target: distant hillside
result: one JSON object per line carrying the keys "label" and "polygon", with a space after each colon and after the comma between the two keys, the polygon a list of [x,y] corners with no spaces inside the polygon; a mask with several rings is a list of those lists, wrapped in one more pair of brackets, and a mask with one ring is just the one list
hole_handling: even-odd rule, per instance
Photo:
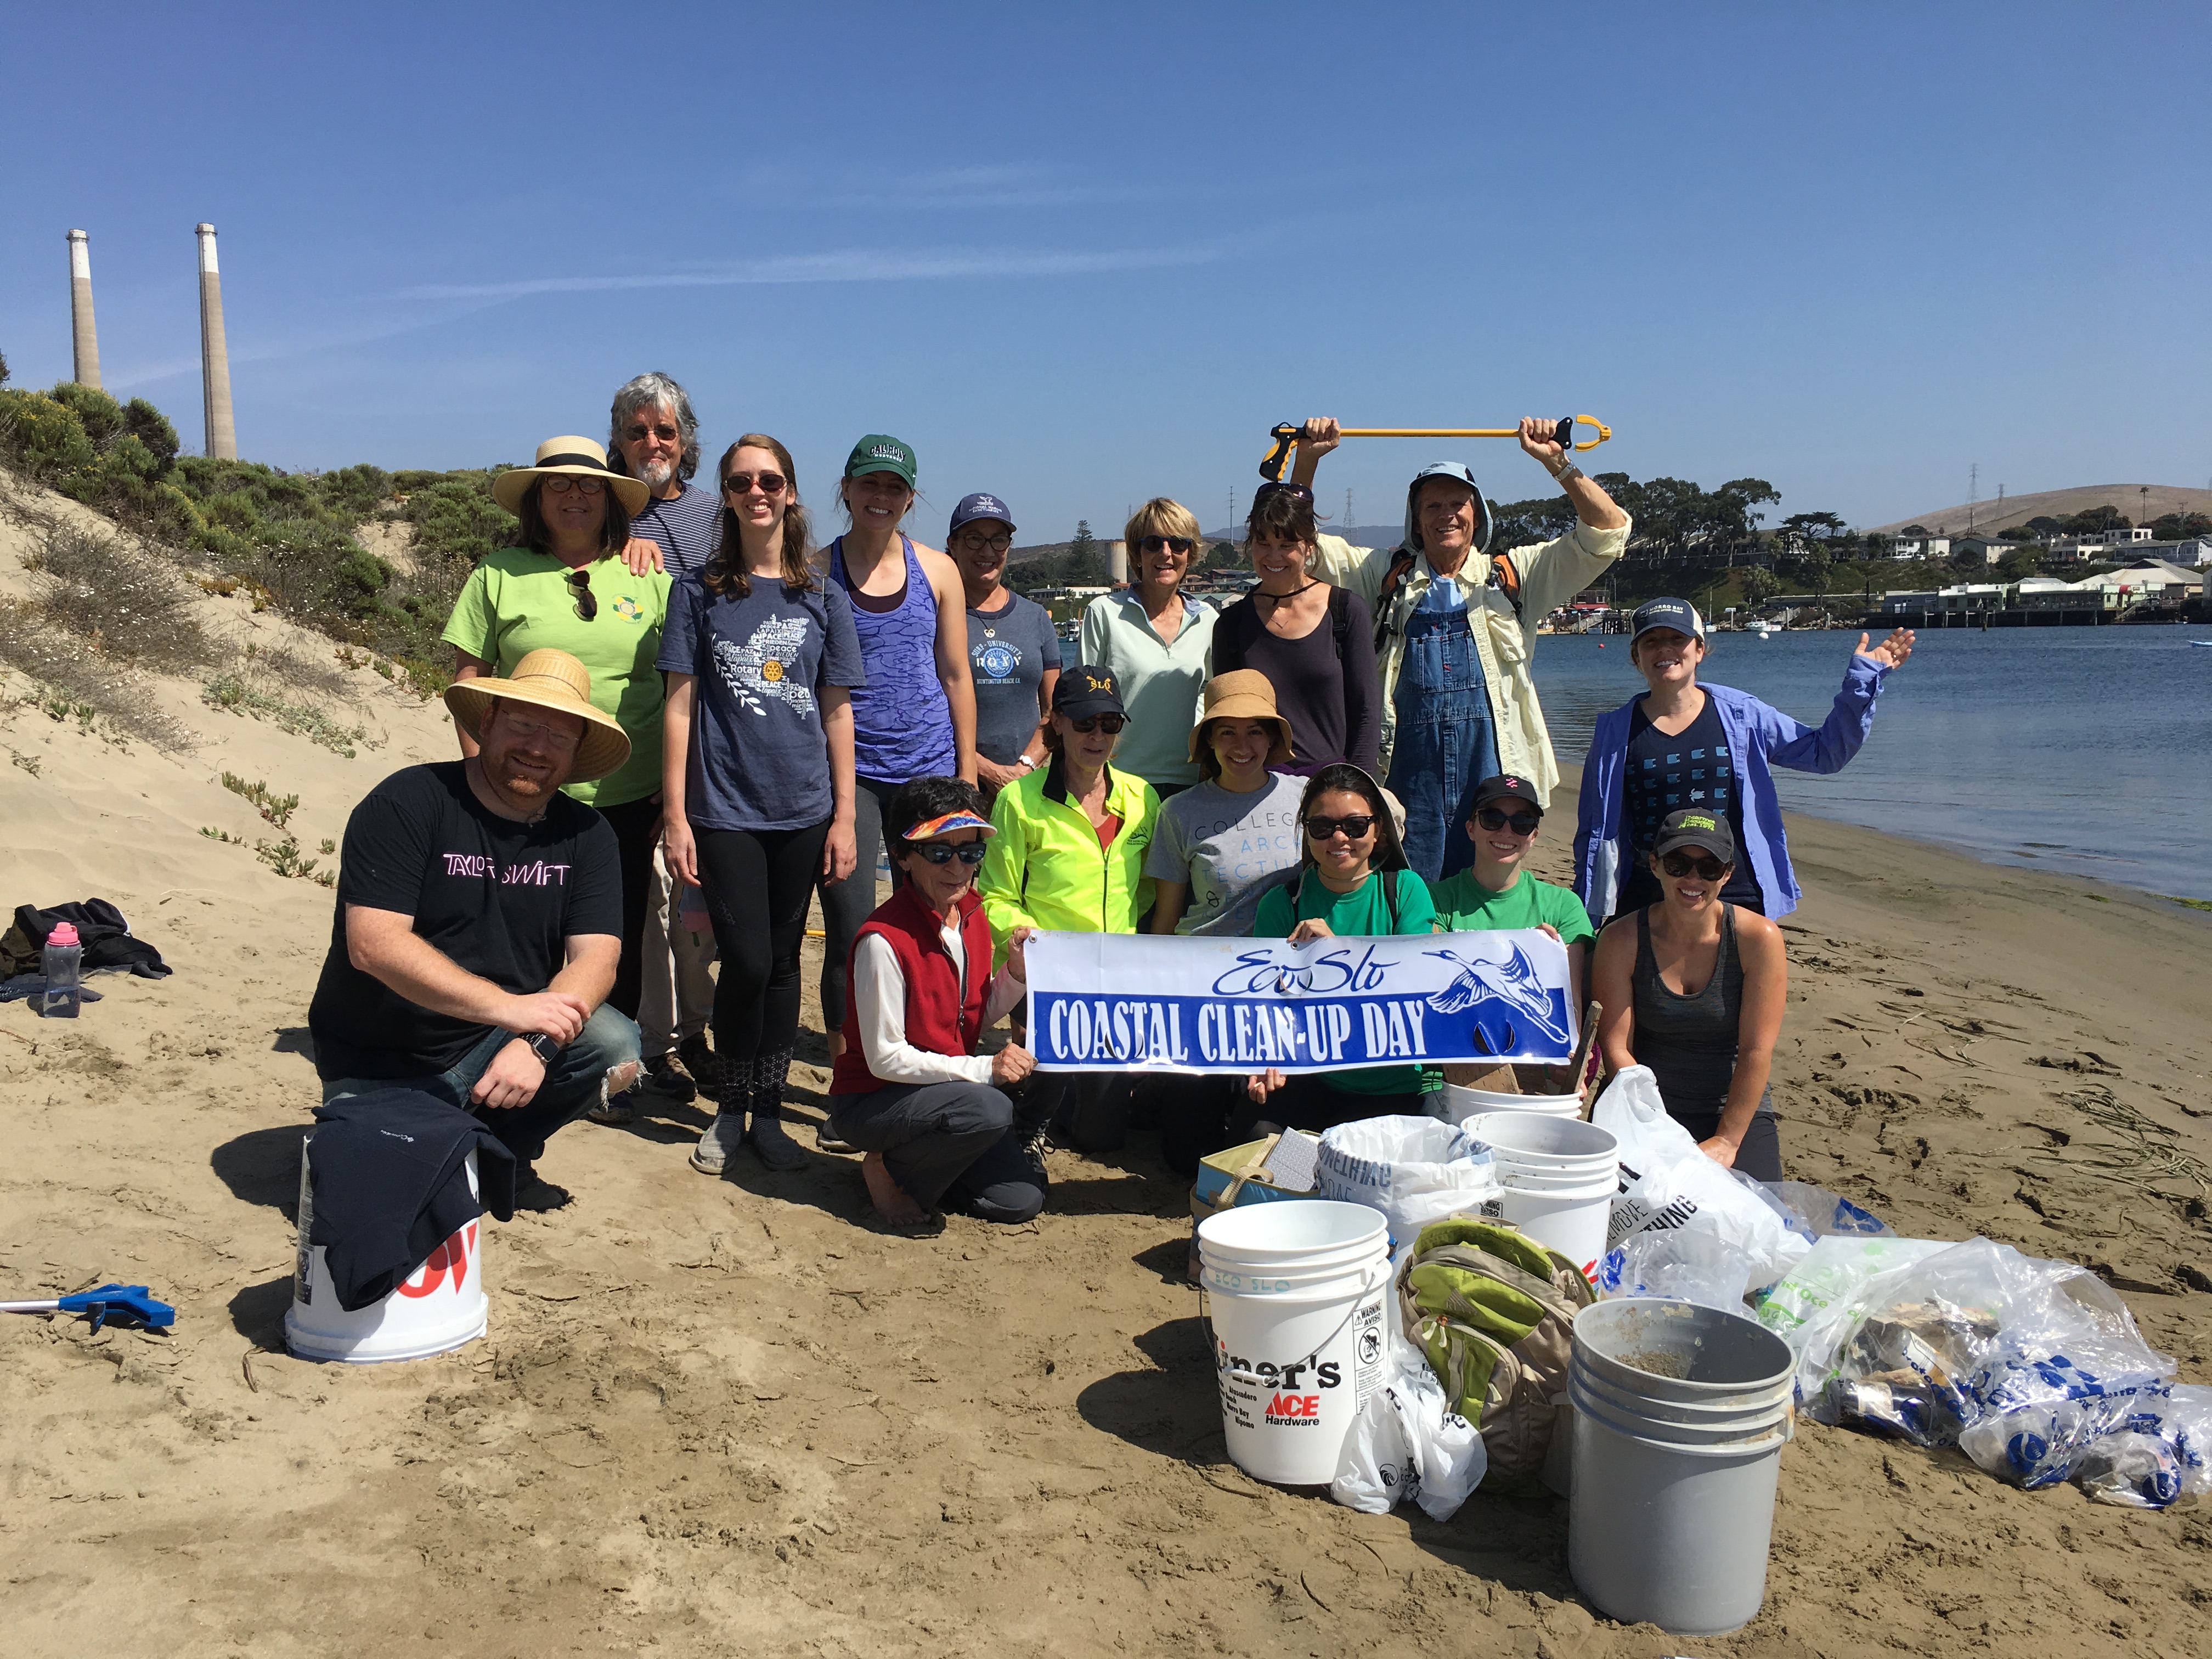
{"label": "distant hillside", "polygon": [[1990,500],[1922,512],[1875,528],[1872,533],[1892,534],[1915,524],[1929,531],[1957,536],[1972,531],[1992,534],[2024,524],[2038,515],[2060,519],[2099,507],[2113,507],[2133,524],[2146,524],[2169,513],[2193,511],[2212,514],[2212,489],[2164,485],[2115,483],[2006,496],[2001,506]]}

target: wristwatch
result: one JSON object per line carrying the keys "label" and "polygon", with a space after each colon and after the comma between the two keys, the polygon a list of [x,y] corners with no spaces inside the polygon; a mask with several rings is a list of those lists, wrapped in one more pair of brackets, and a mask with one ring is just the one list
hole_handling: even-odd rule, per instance
{"label": "wristwatch", "polygon": [[560,1052],[561,1045],[545,1033],[533,1033],[524,1038],[526,1045],[542,1064],[549,1066]]}
{"label": "wristwatch", "polygon": [[1014,763],[1025,774],[1034,769],[1038,763],[1024,752],[1019,755]]}

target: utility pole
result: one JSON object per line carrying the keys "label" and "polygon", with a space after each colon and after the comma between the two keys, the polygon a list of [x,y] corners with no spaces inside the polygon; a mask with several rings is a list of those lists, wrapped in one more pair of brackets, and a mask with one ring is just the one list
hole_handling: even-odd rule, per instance
{"label": "utility pole", "polygon": [[1345,523],[1345,533],[1348,538],[1356,521],[1353,516],[1353,495],[1351,489],[1347,488],[1346,493]]}
{"label": "utility pole", "polygon": [[73,342],[73,378],[76,384],[95,390],[101,388],[88,258],[88,234],[82,228],[72,228],[66,234],[70,254]]}
{"label": "utility pole", "polygon": [[1968,507],[1969,516],[1968,530],[1970,534],[1974,528],[1975,507],[1978,501],[1978,466],[1977,462],[1970,466],[1970,490]]}
{"label": "utility pole", "polygon": [[1229,487],[1227,500],[1227,508],[1228,514],[1226,534],[1232,539],[1237,520],[1234,506],[1236,495],[1235,488],[1233,484]]}

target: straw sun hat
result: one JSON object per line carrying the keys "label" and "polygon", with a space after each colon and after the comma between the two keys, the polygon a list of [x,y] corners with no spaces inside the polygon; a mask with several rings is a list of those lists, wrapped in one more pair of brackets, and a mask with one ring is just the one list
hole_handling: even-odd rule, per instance
{"label": "straw sun hat", "polygon": [[630,755],[630,740],[617,721],[590,703],[591,677],[583,664],[570,653],[550,647],[533,650],[523,656],[507,678],[479,678],[454,682],[443,692],[445,704],[471,738],[481,743],[483,724],[495,699],[518,702],[581,718],[585,726],[568,782],[583,782],[602,778],[623,767]]}
{"label": "straw sun hat", "polygon": [[1266,758],[1268,764],[1285,763],[1292,758],[1291,732],[1288,720],[1278,712],[1273,684],[1261,670],[1233,670],[1209,679],[1203,689],[1201,714],[1188,738],[1188,755],[1194,763],[1199,759],[1207,722],[1218,719],[1249,719],[1272,722],[1276,735]]}
{"label": "straw sun hat", "polygon": [[518,512],[522,497],[543,476],[562,474],[595,477],[615,493],[633,517],[644,508],[651,496],[645,482],[614,472],[607,465],[604,447],[589,438],[574,434],[552,437],[538,446],[533,466],[507,470],[493,480],[492,493],[496,502],[511,514]]}

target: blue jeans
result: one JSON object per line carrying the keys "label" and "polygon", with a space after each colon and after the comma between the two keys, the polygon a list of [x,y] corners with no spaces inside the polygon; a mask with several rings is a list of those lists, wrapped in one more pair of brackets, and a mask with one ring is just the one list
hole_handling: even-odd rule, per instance
{"label": "blue jeans", "polygon": [[343,1078],[327,1080],[323,1085],[324,1103],[390,1087],[407,1089],[431,1095],[477,1116],[526,1168],[542,1155],[546,1140],[553,1133],[602,1101],[605,1075],[613,1067],[640,1059],[641,1043],[637,1024],[606,1003],[592,1013],[577,1038],[559,1051],[533,1098],[518,1108],[495,1109],[471,1103],[470,1092],[514,1034],[493,1027],[453,1066],[441,1073],[404,1079]]}
{"label": "blue jeans", "polygon": [[1407,619],[1404,652],[1394,699],[1395,738],[1389,775],[1384,781],[1407,809],[1405,851],[1410,866],[1431,884],[1471,865],[1474,848],[1465,831],[1475,786],[1499,769],[1491,707],[1481,665],[1465,611],[1437,613],[1416,611]]}

